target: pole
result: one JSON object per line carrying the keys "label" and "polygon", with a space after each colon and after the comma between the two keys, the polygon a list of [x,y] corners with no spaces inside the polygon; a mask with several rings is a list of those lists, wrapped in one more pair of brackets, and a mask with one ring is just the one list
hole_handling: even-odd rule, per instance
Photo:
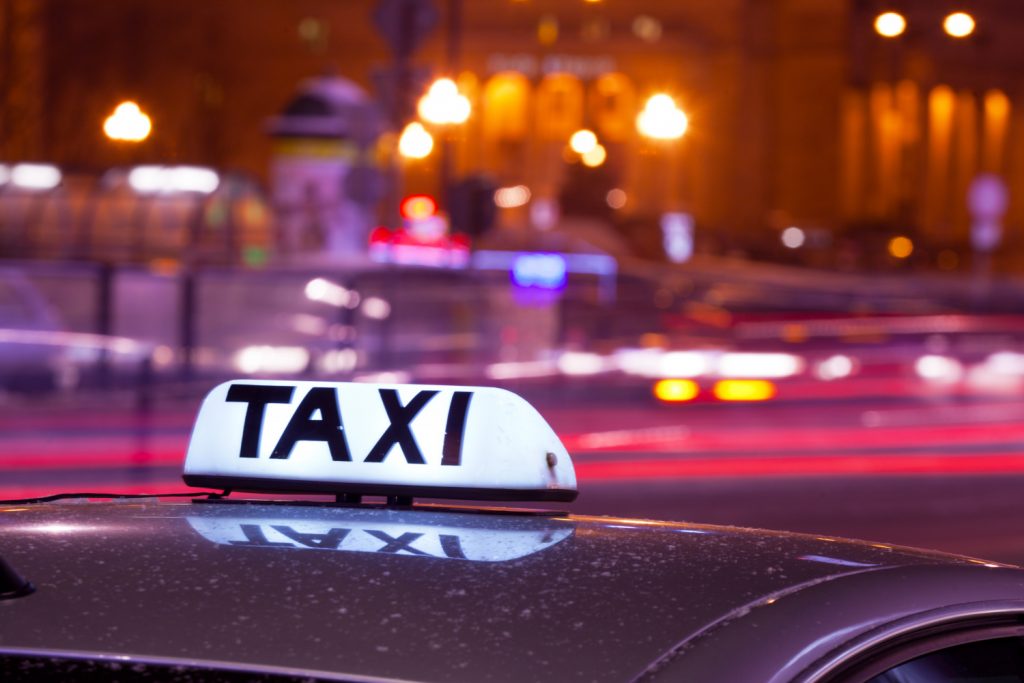
{"label": "pole", "polygon": [[[446,65],[449,75],[453,81],[457,81],[461,58],[461,44],[462,0],[448,0],[447,11],[446,44]],[[442,207],[451,210],[452,183],[454,174],[453,169],[452,124],[442,124],[442,132],[440,150],[440,169],[439,178],[441,189],[440,203]]]}
{"label": "pole", "polygon": [[[114,266],[109,262],[104,260],[98,267],[96,272],[97,278],[96,301],[96,315],[95,330],[98,335],[108,337],[112,334],[113,326]],[[98,373],[98,380],[101,387],[109,387],[110,377],[110,362],[108,346],[104,342],[99,351],[97,367]]]}

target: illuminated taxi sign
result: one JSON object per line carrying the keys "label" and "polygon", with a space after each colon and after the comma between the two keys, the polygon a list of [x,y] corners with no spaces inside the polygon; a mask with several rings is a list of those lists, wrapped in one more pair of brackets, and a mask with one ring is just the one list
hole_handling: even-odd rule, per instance
{"label": "illuminated taxi sign", "polygon": [[557,435],[531,405],[515,394],[497,388],[237,380],[219,385],[206,396],[197,418],[185,463],[184,482],[192,486],[275,492],[293,491],[470,499],[572,501],[577,495],[574,468]]}
{"label": "illuminated taxi sign", "polygon": [[571,537],[574,531],[571,525],[547,518],[518,519],[513,527],[482,528],[442,522],[429,517],[429,513],[417,513],[421,518],[407,523],[402,521],[382,522],[353,515],[325,515],[314,519],[274,518],[188,516],[187,521],[195,531],[208,540],[217,544],[237,547],[288,550],[309,550],[370,553],[393,556],[457,560],[476,562],[505,562],[540,552]]}

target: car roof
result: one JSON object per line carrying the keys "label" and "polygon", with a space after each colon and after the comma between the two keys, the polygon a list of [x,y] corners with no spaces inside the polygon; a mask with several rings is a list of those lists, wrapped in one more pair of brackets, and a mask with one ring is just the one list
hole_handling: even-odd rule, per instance
{"label": "car roof", "polygon": [[[705,632],[785,596],[846,578],[893,570],[944,571],[946,588],[987,584],[1001,571],[1023,596],[1022,571],[980,568],[981,560],[824,537],[726,527],[550,513],[418,506],[410,508],[226,500],[207,502],[48,503],[0,507],[0,557],[38,588],[34,595],[5,602],[0,628],[0,651],[102,653],[152,660],[198,661],[340,673],[352,678],[415,680],[624,680],[641,675]],[[943,604],[934,591],[920,596],[920,609]],[[906,576],[891,589],[905,596],[915,591]],[[885,603],[885,582],[877,582],[872,600]]]}

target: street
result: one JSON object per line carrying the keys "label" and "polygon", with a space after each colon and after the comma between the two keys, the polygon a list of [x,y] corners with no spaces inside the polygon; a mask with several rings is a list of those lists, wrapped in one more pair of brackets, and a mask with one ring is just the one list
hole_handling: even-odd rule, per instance
{"label": "street", "polygon": [[[540,385],[524,391],[554,427],[573,456],[580,487],[579,499],[564,508],[575,514],[615,515],[782,529],[933,548],[1007,562],[1024,562],[1024,453],[1024,401],[1011,397],[948,397],[943,400],[910,396],[798,400],[753,404],[705,403],[661,406],[652,399],[590,396],[567,401],[557,398],[573,388]],[[9,405],[0,421],[0,468],[4,473],[0,494],[5,499],[54,494],[63,491],[163,493],[185,490],[180,474],[196,402],[179,401],[140,416],[129,403],[118,407],[110,400],[107,405],[25,408],[24,404]]]}

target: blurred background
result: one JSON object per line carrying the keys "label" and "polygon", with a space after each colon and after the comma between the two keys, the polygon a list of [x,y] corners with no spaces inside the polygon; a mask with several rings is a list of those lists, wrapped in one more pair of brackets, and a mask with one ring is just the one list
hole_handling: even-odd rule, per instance
{"label": "blurred background", "polygon": [[198,401],[213,384],[234,377],[499,385],[526,395],[548,417],[576,459],[582,494],[573,511],[766,526],[924,546],[1024,562],[1024,85],[1024,8],[1015,0],[260,0],[0,0],[0,497],[9,499],[70,491],[165,492],[180,489],[180,466]]}

